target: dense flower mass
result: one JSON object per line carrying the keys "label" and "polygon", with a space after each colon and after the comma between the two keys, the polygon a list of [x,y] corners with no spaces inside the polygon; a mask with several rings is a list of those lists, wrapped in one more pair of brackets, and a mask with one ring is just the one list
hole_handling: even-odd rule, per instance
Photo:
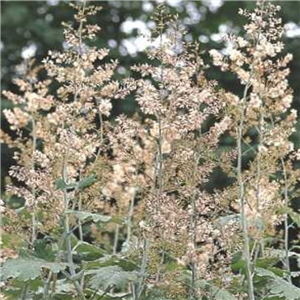
{"label": "dense flower mass", "polygon": [[[7,300],[19,293],[21,299],[130,299],[135,300],[280,299],[299,300],[299,289],[292,284],[292,278],[299,278],[299,272],[290,269],[291,259],[299,259],[298,247],[290,244],[289,228],[299,225],[299,215],[290,205],[297,192],[299,172],[294,163],[300,156],[289,138],[295,131],[297,112],[291,108],[293,97],[288,81],[290,54],[284,54],[283,28],[277,14],[281,7],[259,1],[254,11],[240,10],[240,14],[249,20],[243,36],[227,36],[227,51],[209,50],[212,64],[223,71],[231,73],[243,89],[243,94],[237,94],[219,87],[218,82],[206,78],[208,66],[199,43],[186,42],[186,32],[177,16],[170,16],[163,5],[158,5],[154,18],[156,25],[149,42],[153,44],[147,51],[148,63],[131,66],[132,77],[115,80],[115,71],[119,63],[109,59],[109,50],[90,46],[100,28],[86,23],[100,8],[84,4],[70,4],[76,11],[74,25],[63,23],[66,46],[63,52],[50,50],[41,67],[29,61],[28,73],[15,81],[21,94],[4,91],[2,95],[13,102],[13,108],[2,111],[13,134],[2,133],[2,139],[12,150],[15,163],[10,169],[4,199],[0,202],[3,219],[3,286]],[[140,111],[133,116],[120,115],[112,119],[113,100],[121,101],[129,96],[134,97]],[[217,171],[230,182],[220,188],[211,189],[210,184]],[[47,70],[47,79],[39,82],[40,70]],[[229,148],[222,145],[224,137],[234,141]]]}

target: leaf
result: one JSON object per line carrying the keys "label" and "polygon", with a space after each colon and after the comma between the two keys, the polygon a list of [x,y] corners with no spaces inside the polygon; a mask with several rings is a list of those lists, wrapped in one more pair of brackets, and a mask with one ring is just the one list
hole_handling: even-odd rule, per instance
{"label": "leaf", "polygon": [[219,300],[237,300],[237,298],[233,295],[227,291],[226,290],[218,289],[217,287],[213,286],[212,287],[212,294],[214,298],[212,299]]}
{"label": "leaf", "polygon": [[278,212],[284,214],[288,214],[291,218],[297,225],[298,226],[300,226],[300,213],[299,213],[295,211],[290,207],[283,207],[279,209]]}
{"label": "leaf", "polygon": [[102,249],[96,246],[97,245],[90,244],[86,242],[79,241],[74,248],[73,251],[77,251],[75,252],[83,259],[88,261],[98,259],[98,258],[103,256],[106,252]]}
{"label": "leaf", "polygon": [[44,239],[36,239],[34,243],[34,256],[38,258],[43,259],[47,261],[54,262],[55,260],[56,255],[56,251],[53,251],[51,242],[48,241]]}
{"label": "leaf", "polygon": [[92,213],[88,212],[71,210],[68,210],[64,213],[68,213],[73,214],[81,221],[84,221],[91,220],[95,223],[101,222],[106,223],[113,219],[112,218],[112,217],[104,215]]}
{"label": "leaf", "polygon": [[20,197],[16,195],[12,195],[7,202],[7,203],[11,208],[16,209],[23,207],[25,205],[26,201],[24,197]]}
{"label": "leaf", "polygon": [[227,291],[223,289],[217,287],[204,280],[201,280],[199,283],[200,288],[204,289],[210,292],[212,299],[219,300],[237,300],[237,299],[234,295]]}
{"label": "leaf", "polygon": [[136,281],[138,277],[138,273],[135,271],[124,271],[120,266],[114,265],[116,266],[109,266],[87,271],[85,275],[92,275],[89,282],[91,286],[91,288],[96,289],[97,289],[101,288],[105,290],[111,287],[121,288],[125,286],[128,282],[132,282]]}
{"label": "leaf", "polygon": [[219,217],[216,221],[216,225],[223,227],[224,226],[228,224],[229,223],[233,222],[235,223],[240,222],[241,218],[241,215],[239,214],[231,214],[231,215]]}
{"label": "leaf", "polygon": [[296,226],[300,226],[300,214],[297,212],[293,211],[292,210],[289,214],[293,221],[294,222],[298,225]]}
{"label": "leaf", "polygon": [[9,259],[3,264],[2,271],[1,279],[4,280],[11,278],[20,279],[18,280],[25,281],[32,280],[40,276],[42,268],[50,269],[54,273],[58,273],[66,268],[68,266],[64,263],[49,262],[40,259],[26,258],[18,258],[16,259]]}
{"label": "leaf", "polygon": [[125,292],[119,293],[112,293],[99,289],[95,294],[95,290],[91,289],[85,289],[85,295],[89,297],[88,299],[95,297],[92,299],[97,300],[97,299],[102,300],[126,300],[124,299],[132,300],[132,293]]}
{"label": "leaf", "polygon": [[63,189],[70,190],[71,190],[75,188],[82,189],[83,189],[90,186],[96,182],[97,180],[95,175],[91,175],[86,178],[75,183],[67,184],[65,182],[62,178],[56,180],[55,184],[56,188],[56,189],[65,190]]}
{"label": "leaf", "polygon": [[108,255],[104,255],[104,256],[98,259],[93,261],[83,262],[83,266],[85,270],[93,269],[98,268],[109,266],[115,266],[115,265],[119,266],[125,271],[133,271],[137,269],[137,265],[133,262],[127,259],[123,258],[119,258],[118,256]]}
{"label": "leaf", "polygon": [[299,300],[300,298],[300,289],[293,285],[287,281],[279,277],[269,270],[268,270],[261,268],[256,268],[255,271],[256,275],[260,277],[266,277],[269,279],[267,284],[266,286],[269,290],[270,296],[277,296],[284,299],[293,300]]}
{"label": "leaf", "polygon": [[55,184],[57,189],[61,189],[61,190],[65,188],[66,185],[63,179],[57,179]]}
{"label": "leaf", "polygon": [[[15,279],[14,280],[10,280],[9,285],[4,286],[6,288],[1,290],[1,295],[6,297],[3,298],[7,300],[11,300],[22,299],[24,292],[24,287],[25,285],[23,281],[19,281]],[[38,295],[40,290],[42,290],[43,286],[43,281],[40,279],[37,279],[26,282],[26,285],[30,291],[30,293],[35,295],[36,296]],[[39,298],[31,298],[34,299],[41,299],[41,297],[39,294]]]}
{"label": "leaf", "polygon": [[79,189],[83,189],[90,186],[96,182],[97,180],[96,176],[94,174],[92,175],[91,175],[86,178],[79,181],[77,186]]}
{"label": "leaf", "polygon": [[63,189],[70,190],[71,190],[75,188],[76,186],[76,184],[75,183],[69,184],[67,185],[63,179],[57,179],[55,183],[56,189],[65,190]]}

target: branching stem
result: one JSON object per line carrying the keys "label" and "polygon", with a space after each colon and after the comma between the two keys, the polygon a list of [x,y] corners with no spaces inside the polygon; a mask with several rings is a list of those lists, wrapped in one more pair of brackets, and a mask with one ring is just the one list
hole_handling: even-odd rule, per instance
{"label": "branching stem", "polygon": [[238,128],[237,137],[237,148],[238,152],[237,171],[237,176],[239,191],[239,196],[241,208],[241,218],[243,235],[244,249],[244,256],[246,264],[246,275],[248,286],[248,294],[249,300],[255,300],[253,283],[251,267],[251,261],[249,240],[248,231],[247,218],[245,210],[245,189],[243,177],[242,172],[242,145],[244,126],[245,115],[246,105],[246,99],[248,91],[250,87],[250,83],[247,83],[245,87],[242,102],[242,106],[240,120]]}

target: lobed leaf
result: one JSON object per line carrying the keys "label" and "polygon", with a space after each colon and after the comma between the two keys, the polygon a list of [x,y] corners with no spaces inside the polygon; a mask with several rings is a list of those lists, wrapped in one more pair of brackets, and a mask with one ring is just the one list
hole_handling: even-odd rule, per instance
{"label": "lobed leaf", "polygon": [[300,298],[300,289],[293,285],[289,282],[276,275],[272,272],[268,270],[261,268],[256,268],[255,271],[256,275],[260,277],[266,277],[268,278],[268,282],[266,286],[269,290],[270,296],[274,297],[273,296],[285,299],[292,300],[299,300]]}
{"label": "lobed leaf", "polygon": [[17,279],[23,281],[33,280],[39,277],[43,268],[49,269],[54,273],[58,273],[66,268],[67,264],[64,263],[50,262],[41,259],[27,258],[18,258],[16,259],[9,259],[3,264],[2,269],[1,280],[6,280],[12,278]]}
{"label": "lobed leaf", "polygon": [[125,271],[119,266],[115,265],[113,266],[109,266],[87,271],[85,275],[91,275],[90,281],[89,281],[91,288],[96,289],[97,289],[101,288],[105,290],[111,287],[121,288],[125,286],[128,282],[132,282],[136,281],[138,277],[138,273],[135,271]]}
{"label": "lobed leaf", "polygon": [[93,213],[81,211],[72,210],[68,210],[64,212],[66,213],[73,214],[81,221],[86,221],[90,220],[94,222],[95,223],[101,222],[106,223],[112,220],[112,217],[100,214]]}

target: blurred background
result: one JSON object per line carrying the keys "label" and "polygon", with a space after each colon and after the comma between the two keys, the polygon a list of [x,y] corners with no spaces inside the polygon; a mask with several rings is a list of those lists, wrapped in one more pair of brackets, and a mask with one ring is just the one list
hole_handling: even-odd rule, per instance
{"label": "blurred background", "polygon": [[[67,1],[48,0],[50,1],[1,1],[1,70],[1,88],[14,91],[15,87],[11,82],[18,72],[18,67],[24,59],[29,59],[35,56],[37,61],[41,61],[47,54],[48,50],[55,49],[60,50],[64,48],[62,21],[68,22],[73,20],[74,9],[70,8]],[[147,45],[142,35],[148,34],[155,24],[151,17],[157,4],[163,1],[90,1],[94,5],[99,5],[104,8],[94,17],[90,19],[90,23],[97,23],[102,29],[95,43],[99,48],[104,47],[111,49],[110,58],[119,60],[120,64],[116,76],[120,78],[130,75],[129,65],[148,61],[146,55],[142,52]],[[213,48],[220,49],[224,48],[223,37],[226,33],[239,34],[246,19],[237,14],[239,8],[252,9],[255,5],[255,1],[224,1],[220,0],[202,1],[186,1],[170,0],[165,2],[170,13],[177,13],[188,30],[187,41],[199,41],[203,50],[208,50]],[[300,12],[300,1],[276,1],[276,5],[282,5],[280,15],[286,28],[286,35],[284,39],[286,46],[285,51],[293,54],[294,60],[290,65],[291,69],[290,84],[294,91],[293,107],[300,113]],[[237,93],[241,93],[234,77],[225,76],[216,68],[212,68],[206,73],[210,78],[218,80],[222,87]],[[116,102],[113,117],[122,112],[132,115],[137,109],[134,99],[129,97],[126,101]],[[10,166],[13,162],[8,148],[2,144],[2,172],[1,179],[3,191],[5,177]],[[297,148],[300,147],[300,122],[298,122],[298,131],[292,138]],[[216,172],[214,181],[217,186],[222,186],[222,174]],[[12,107],[11,103],[2,97],[1,109]],[[1,123],[2,129],[8,131],[8,125],[3,117]],[[224,144],[232,142],[224,140]],[[203,55],[208,59],[207,53]]]}

